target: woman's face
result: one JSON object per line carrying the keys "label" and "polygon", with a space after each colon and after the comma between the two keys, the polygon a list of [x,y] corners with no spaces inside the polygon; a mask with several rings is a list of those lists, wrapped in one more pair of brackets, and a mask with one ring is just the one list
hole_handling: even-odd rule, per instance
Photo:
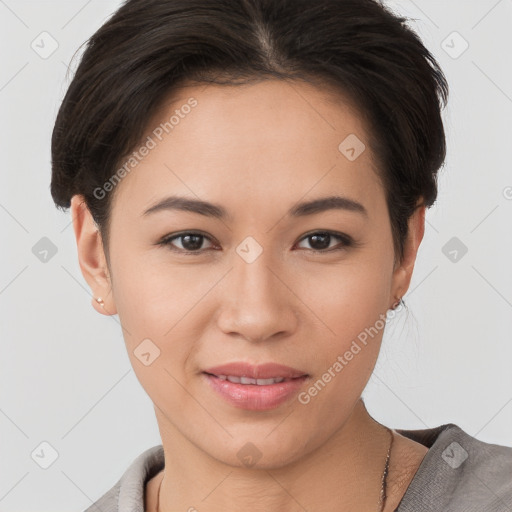
{"label": "woman's face", "polygon": [[[141,144],[143,157],[115,186],[109,248],[111,281],[93,280],[94,293],[105,299],[105,310],[119,315],[131,363],[139,381],[154,403],[163,443],[183,443],[228,464],[239,465],[249,456],[268,467],[286,464],[326,442],[348,419],[374,368],[382,337],[386,312],[408,286],[413,266],[394,268],[392,235],[383,186],[374,172],[365,128],[356,112],[324,91],[300,82],[268,81],[248,86],[191,86],[183,89],[156,115]],[[213,367],[235,362],[259,365],[272,362],[293,368],[306,378],[261,386],[231,383],[204,373]],[[174,208],[172,202],[147,211],[171,196],[217,205],[196,211]],[[307,203],[335,196],[342,199],[308,209]],[[418,235],[409,254],[412,262],[423,231]]]}

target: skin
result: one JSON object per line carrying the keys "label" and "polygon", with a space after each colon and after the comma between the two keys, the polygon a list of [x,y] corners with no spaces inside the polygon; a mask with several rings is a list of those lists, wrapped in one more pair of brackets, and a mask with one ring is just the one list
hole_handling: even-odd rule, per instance
{"label": "skin", "polygon": [[[367,344],[307,405],[294,398],[270,411],[249,411],[231,406],[209,388],[201,372],[211,366],[233,361],[279,362],[310,374],[310,379],[301,390],[307,390],[347,350],[360,333],[371,326],[407,291],[424,231],[425,207],[420,205],[410,219],[403,262],[394,263],[392,234],[383,187],[378,177],[362,118],[340,95],[310,84],[272,80],[244,86],[188,85],[161,108],[150,124],[146,136],[192,96],[199,104],[115,187],[108,262],[99,232],[81,196],[74,196],[71,205],[80,266],[94,296],[104,298],[104,308],[92,299],[93,308],[105,315],[119,314],[128,354],[137,378],[153,402],[165,453],[166,469],[147,482],[145,510],[153,511],[160,482],[160,511],[240,511],[290,512],[301,511],[376,511],[389,439],[387,430],[370,416],[361,397],[377,360],[384,330],[380,329]],[[428,449],[394,432],[386,511],[394,511]],[[163,210],[143,217],[144,210],[171,193],[221,204],[233,217],[224,221],[190,212]],[[346,210],[330,210],[294,219],[285,213],[297,202],[336,194],[362,202],[369,216]],[[199,230],[207,235],[196,255],[184,255],[156,242],[169,234]],[[335,236],[323,247],[306,235],[323,229],[350,235],[358,245],[344,248]],[[351,162],[337,148],[350,133],[366,143],[366,150]],[[258,258],[249,265],[235,249],[249,235],[264,249]],[[149,366],[143,365],[133,351],[148,337],[161,352]],[[246,468],[236,454],[248,441],[257,446],[262,456],[254,466]],[[177,251],[190,247],[183,238],[171,242]],[[342,249],[316,254],[312,250],[328,246]]]}

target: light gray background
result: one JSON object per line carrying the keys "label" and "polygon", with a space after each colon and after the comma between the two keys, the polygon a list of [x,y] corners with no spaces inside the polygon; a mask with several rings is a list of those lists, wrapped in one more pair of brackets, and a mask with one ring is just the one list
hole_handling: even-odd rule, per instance
{"label": "light gray background", "polygon": [[[56,211],[50,195],[50,132],[76,62],[66,77],[73,53],[120,6],[120,1],[0,0],[1,67],[0,72],[1,165],[0,224],[2,230],[0,279],[1,350],[0,365],[0,511],[82,511],[114,484],[136,456],[160,441],[152,404],[131,369],[117,318],[98,315],[90,304],[91,293],[79,269],[70,214]],[[393,428],[426,428],[452,422],[483,441],[512,446],[512,173],[511,169],[512,73],[512,0],[404,1],[387,3],[402,14],[416,19],[411,23],[441,64],[450,85],[450,103],[444,114],[448,146],[447,164],[440,174],[438,203],[427,213],[427,226],[410,289],[405,297],[410,313],[404,312],[388,324],[377,367],[364,394],[370,413],[379,421]],[[30,47],[43,31],[48,31],[60,46],[45,60]],[[58,451],[58,459],[46,470],[34,461],[44,441]],[[58,251],[44,263],[31,250],[42,237],[49,237]],[[453,262],[442,249],[455,236],[469,251]],[[470,44],[468,50],[453,59],[462,47],[455,30]],[[51,450],[43,445],[46,458]]]}

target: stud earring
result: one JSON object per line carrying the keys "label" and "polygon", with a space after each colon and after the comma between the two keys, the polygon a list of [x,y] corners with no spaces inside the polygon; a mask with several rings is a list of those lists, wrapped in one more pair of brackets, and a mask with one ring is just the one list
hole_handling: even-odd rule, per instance
{"label": "stud earring", "polygon": [[403,301],[402,302],[402,297],[398,298],[395,297],[396,301],[392,306],[391,310],[392,309],[395,310]]}
{"label": "stud earring", "polygon": [[98,302],[97,303],[101,305],[101,307],[104,307],[104,300],[100,297],[94,299]]}

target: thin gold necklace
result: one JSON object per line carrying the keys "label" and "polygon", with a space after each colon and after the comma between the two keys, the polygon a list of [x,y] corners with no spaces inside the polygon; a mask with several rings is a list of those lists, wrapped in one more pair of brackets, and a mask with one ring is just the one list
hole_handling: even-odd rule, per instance
{"label": "thin gold necklace", "polygon": [[[387,497],[386,493],[387,487],[387,479],[389,468],[389,463],[394,437],[392,430],[385,426],[390,435],[390,442],[386,458],[384,470],[382,476],[381,490],[379,498],[378,507],[378,512],[383,512],[386,502]],[[163,480],[162,476],[158,489],[157,495],[157,499],[156,512],[160,512],[159,505],[161,485]],[[164,477],[165,475],[165,468],[164,470]]]}

